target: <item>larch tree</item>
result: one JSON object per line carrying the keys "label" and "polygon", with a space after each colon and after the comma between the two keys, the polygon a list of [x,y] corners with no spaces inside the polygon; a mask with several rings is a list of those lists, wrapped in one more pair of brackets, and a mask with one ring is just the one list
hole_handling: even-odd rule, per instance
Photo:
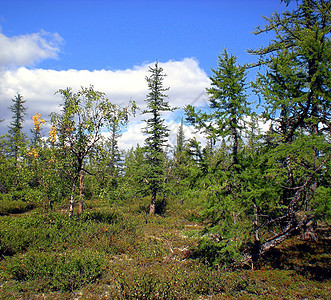
{"label": "larch tree", "polygon": [[[324,178],[330,177],[330,147],[328,142],[330,131],[330,86],[331,82],[330,69],[331,52],[330,33],[330,16],[331,2],[322,0],[304,0],[299,2],[297,8],[291,12],[287,11],[281,14],[275,13],[265,19],[267,23],[263,28],[257,28],[255,35],[270,32],[274,33],[275,37],[267,46],[248,52],[259,57],[258,61],[255,65],[265,67],[265,73],[259,73],[253,87],[265,106],[264,116],[266,120],[272,122],[268,135],[269,142],[261,153],[259,165],[261,169],[256,176],[261,180],[259,189],[256,184],[250,195],[256,204],[253,232],[255,248],[252,253],[245,255],[247,261],[266,252],[294,234],[314,223],[317,217],[329,215],[327,200],[330,190]],[[274,227],[274,234],[266,238],[266,232]]]}
{"label": "larch tree", "polygon": [[145,120],[146,126],[142,132],[147,136],[145,140],[145,146],[147,158],[147,162],[149,166],[148,174],[146,179],[151,193],[150,214],[153,215],[156,213],[156,201],[157,193],[162,190],[163,180],[165,175],[164,171],[165,153],[164,148],[166,145],[168,134],[168,130],[164,120],[161,116],[162,112],[173,110],[166,99],[168,96],[164,93],[170,89],[163,86],[163,81],[166,75],[163,73],[163,69],[156,62],[154,67],[149,67],[150,76],[146,78],[148,85],[148,93],[145,100],[147,107],[142,113],[150,115],[150,118]]}
{"label": "larch tree", "polygon": [[[203,152],[197,152],[198,157],[200,157],[203,174],[207,176],[209,172],[213,172],[215,178],[211,178],[212,182],[206,185],[208,196],[202,214],[208,224],[207,231],[214,235],[223,237],[216,246],[219,250],[219,255],[226,259],[232,259],[238,255],[239,249],[245,241],[244,237],[247,233],[245,226],[249,209],[242,192],[245,187],[245,183],[241,175],[246,166],[241,153],[244,133],[249,131],[252,115],[249,102],[248,102],[246,77],[247,73],[246,66],[239,65],[235,56],[224,50],[218,58],[218,69],[212,69],[213,74],[210,78],[211,87],[206,89],[209,96],[209,111],[196,110],[190,105],[185,107],[187,120],[197,128],[206,134],[209,142]],[[209,170],[210,163],[213,159],[213,148],[216,141],[225,141],[230,150],[230,157],[224,161],[215,161],[213,168]],[[219,159],[225,160],[225,155],[218,155]]]}
{"label": "larch tree", "polygon": [[180,157],[184,150],[185,142],[184,128],[183,119],[184,118],[181,118],[181,122],[179,127],[176,139],[176,145],[175,152],[174,154],[177,159]]}
{"label": "larch tree", "polygon": [[246,66],[237,65],[237,59],[234,55],[230,55],[225,49],[222,54],[218,57],[218,69],[212,69],[213,74],[210,78],[211,82],[211,87],[206,89],[209,96],[209,103],[210,113],[200,111],[196,112],[194,107],[189,105],[184,108],[187,116],[187,120],[193,124],[196,128],[205,132],[210,140],[216,140],[221,138],[225,138],[229,140],[232,146],[232,166],[238,172],[240,168],[239,155],[239,146],[243,131],[247,129],[248,118],[251,112],[247,99],[246,88]]}

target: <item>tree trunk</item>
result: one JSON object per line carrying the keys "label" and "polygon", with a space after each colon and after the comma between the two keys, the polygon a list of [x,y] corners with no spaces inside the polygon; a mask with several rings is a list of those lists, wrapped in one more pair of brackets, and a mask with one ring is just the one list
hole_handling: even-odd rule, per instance
{"label": "tree trunk", "polygon": [[83,197],[84,181],[84,176],[83,171],[80,171],[79,178],[79,203],[78,212],[79,214],[83,213],[84,208]]}
{"label": "tree trunk", "polygon": [[241,265],[249,264],[253,264],[257,261],[260,256],[279,245],[280,244],[285,240],[290,237],[295,233],[299,231],[302,227],[304,227],[308,220],[307,216],[304,216],[299,223],[296,223],[294,219],[290,221],[288,225],[282,232],[270,239],[261,244],[260,244],[258,240],[253,246],[250,252],[250,253],[244,255],[241,261]]}
{"label": "tree trunk", "polygon": [[71,218],[73,214],[74,210],[74,201],[75,187],[75,183],[73,183],[72,188],[70,199],[69,206],[69,217]]}
{"label": "tree trunk", "polygon": [[[236,128],[234,126],[232,129],[233,144],[232,147],[232,164],[233,162],[235,172],[238,173],[240,172],[238,155],[239,141],[239,136]],[[236,119],[234,119],[232,120],[233,124],[237,125],[237,123]]]}
{"label": "tree trunk", "polygon": [[152,193],[151,201],[150,206],[150,215],[155,215],[156,205],[156,190],[153,190]]}
{"label": "tree trunk", "polygon": [[252,270],[254,269],[254,265],[257,261],[259,257],[260,251],[260,247],[261,245],[259,235],[259,231],[258,212],[258,208],[255,202],[253,202],[254,210],[254,216],[252,225],[253,231],[253,244],[251,254],[251,260],[252,258],[251,266]]}

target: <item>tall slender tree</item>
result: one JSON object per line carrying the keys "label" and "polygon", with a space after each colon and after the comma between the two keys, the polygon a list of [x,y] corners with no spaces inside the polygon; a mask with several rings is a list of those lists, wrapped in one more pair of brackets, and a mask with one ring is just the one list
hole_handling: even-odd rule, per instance
{"label": "tall slender tree", "polygon": [[170,89],[163,86],[163,81],[166,75],[163,73],[163,69],[156,62],[154,67],[149,67],[150,76],[146,78],[148,85],[148,93],[145,100],[147,108],[141,113],[151,115],[149,119],[143,120],[146,122],[146,126],[142,132],[147,135],[145,142],[145,147],[147,154],[147,160],[150,167],[149,168],[147,178],[151,194],[150,214],[154,215],[156,211],[156,198],[157,194],[162,188],[164,173],[164,165],[165,157],[164,148],[166,145],[168,134],[168,130],[165,124],[165,120],[161,117],[161,113],[167,111],[171,111],[173,110],[166,99],[168,96],[164,93]]}
{"label": "tall slender tree", "polygon": [[185,140],[184,129],[183,118],[181,118],[181,122],[179,127],[178,130],[176,142],[175,154],[174,152],[176,158],[178,159],[181,154],[182,154],[184,150]]}
{"label": "tall slender tree", "polygon": [[10,123],[8,134],[9,134],[9,140],[10,156],[15,157],[15,165],[19,157],[21,148],[23,147],[26,142],[26,136],[23,132],[24,117],[26,113],[26,108],[24,105],[26,101],[22,99],[24,98],[19,93],[12,99],[13,103],[10,107],[11,112],[13,113],[12,120]]}

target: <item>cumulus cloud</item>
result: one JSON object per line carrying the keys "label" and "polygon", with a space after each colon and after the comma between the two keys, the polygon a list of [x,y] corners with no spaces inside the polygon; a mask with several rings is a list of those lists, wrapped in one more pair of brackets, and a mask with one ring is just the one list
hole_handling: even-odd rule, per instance
{"label": "cumulus cloud", "polygon": [[[25,127],[31,126],[31,118],[36,112],[41,113],[45,120],[50,112],[59,111],[62,100],[60,95],[54,93],[59,89],[69,87],[76,91],[82,86],[87,87],[92,84],[96,90],[104,92],[114,104],[123,105],[128,104],[130,100],[134,100],[142,110],[145,106],[145,97],[148,91],[147,84],[145,77],[149,75],[148,68],[154,64],[146,64],[125,70],[96,70],[92,71],[84,70],[68,70],[62,71],[39,69],[29,69],[25,67],[21,67],[14,70],[3,70],[0,74],[0,119],[6,118],[6,122],[0,123],[2,133],[5,131],[11,116],[10,110],[7,108],[12,104],[11,99],[19,92],[26,101],[27,113]],[[167,75],[164,81],[164,87],[170,87],[168,93],[170,106],[182,107],[188,104],[192,104],[198,106],[206,105],[205,89],[209,83],[208,75],[199,67],[198,62],[192,58],[186,58],[180,61],[170,61],[159,64]],[[123,148],[129,148],[129,144],[134,146],[138,143],[143,144],[144,138],[141,133],[141,120],[145,116],[140,116],[138,110],[138,116],[133,119],[126,131],[123,135],[121,141]],[[178,124],[180,119],[174,121],[170,113],[163,116],[168,119],[172,119],[174,124]]]}
{"label": "cumulus cloud", "polygon": [[0,67],[24,66],[31,65],[41,60],[49,58],[56,58],[60,50],[59,47],[63,40],[59,34],[55,33],[50,33],[43,30],[41,32],[11,37],[6,36],[0,32]]}
{"label": "cumulus cloud", "polygon": [[[119,144],[120,149],[125,149],[127,150],[138,145],[142,146],[144,145],[144,141],[146,137],[142,134],[142,130],[147,125],[143,122],[132,122],[121,136],[118,141],[118,146]],[[180,123],[173,120],[167,120],[166,125],[169,130],[168,145],[172,150],[176,144],[177,140],[177,136]],[[190,139],[194,137],[201,142],[202,146],[206,145],[205,144],[205,137],[200,133],[196,132],[193,126],[183,125],[184,136],[186,140]]]}

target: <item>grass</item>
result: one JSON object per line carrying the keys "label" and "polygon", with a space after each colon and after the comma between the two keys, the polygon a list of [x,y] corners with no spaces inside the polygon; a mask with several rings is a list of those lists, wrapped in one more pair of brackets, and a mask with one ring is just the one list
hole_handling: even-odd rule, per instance
{"label": "grass", "polygon": [[46,213],[39,208],[27,213],[0,217],[0,299],[330,299],[331,289],[329,274],[330,249],[327,230],[317,242],[304,242],[294,238],[288,241],[274,251],[269,258],[260,262],[259,269],[254,271],[246,270],[231,272],[207,266],[195,254],[199,238],[191,232],[201,228],[200,224],[188,220],[192,212],[174,201],[169,204],[164,215],[152,217],[146,213],[147,198],[130,202],[114,204],[110,207],[106,205],[100,206],[94,201],[89,204],[90,209],[82,215],[69,220],[66,214],[60,212]]}

